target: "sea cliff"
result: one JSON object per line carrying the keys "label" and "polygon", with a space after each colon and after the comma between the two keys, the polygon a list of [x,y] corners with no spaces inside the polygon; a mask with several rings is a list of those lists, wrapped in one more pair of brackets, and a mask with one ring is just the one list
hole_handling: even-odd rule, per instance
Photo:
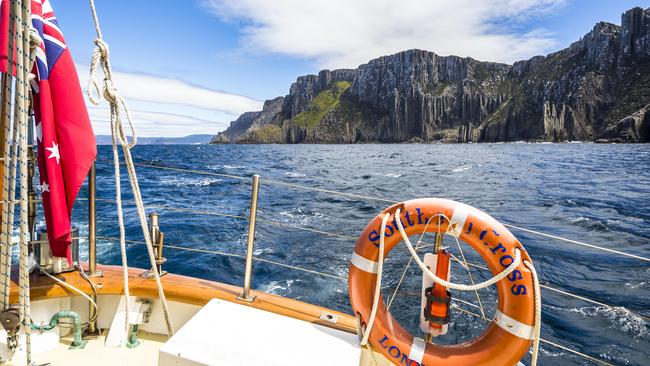
{"label": "sea cliff", "polygon": [[538,56],[509,65],[453,56],[441,56],[431,52],[413,49],[372,60],[354,69],[324,70],[315,75],[300,76],[291,86],[288,95],[266,101],[262,111],[244,113],[225,130],[213,138],[212,143],[329,143],[438,141],[447,142],[542,141],[579,140],[605,142],[650,142],[650,9],[634,8],[622,14],[621,26],[601,21],[588,33],[565,49],[545,56]]}

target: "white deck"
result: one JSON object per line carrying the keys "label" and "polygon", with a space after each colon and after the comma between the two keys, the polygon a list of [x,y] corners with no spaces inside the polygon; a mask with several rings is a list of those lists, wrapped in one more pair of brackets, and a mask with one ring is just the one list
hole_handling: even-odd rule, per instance
{"label": "white deck", "polygon": [[[97,339],[90,340],[86,346],[82,349],[70,350],[71,337],[67,336],[63,338],[61,343],[54,349],[34,354],[33,359],[35,365],[68,366],[78,365],[95,366],[143,366],[156,364],[158,350],[166,340],[166,336],[162,335],[140,332],[139,337],[141,344],[136,348],[131,349],[124,347],[120,348],[104,347],[105,335]],[[5,364],[5,366],[25,366],[25,361],[24,354],[20,355],[16,355],[12,361]]]}
{"label": "white deck", "polygon": [[[385,366],[392,365],[380,354],[367,351],[361,352],[355,335],[227,301],[212,300],[203,308],[171,301],[170,306],[173,324],[180,328],[171,340],[164,334],[165,326],[159,301],[154,300],[150,322],[141,327],[138,337],[142,343],[134,349],[123,347],[106,347],[105,342],[111,322],[119,308],[120,295],[99,295],[100,308],[99,325],[105,330],[100,338],[89,341],[84,349],[69,350],[71,334],[64,335],[59,343],[59,328],[42,334],[34,330],[32,340],[32,355],[36,365],[49,364],[53,366],[82,365],[100,366],[207,365],[278,365]],[[54,313],[63,309],[72,309],[87,317],[88,304],[80,297],[35,301],[32,305],[32,314],[35,323],[47,322]],[[5,366],[25,364],[24,351],[19,351]],[[5,338],[0,330],[0,349]],[[18,349],[24,349],[23,343]]]}
{"label": "white deck", "polygon": [[235,365],[242,366],[255,365],[284,366],[301,365],[359,365],[361,353],[356,335],[234,303],[213,299],[204,307],[169,340],[159,350],[159,365]]}

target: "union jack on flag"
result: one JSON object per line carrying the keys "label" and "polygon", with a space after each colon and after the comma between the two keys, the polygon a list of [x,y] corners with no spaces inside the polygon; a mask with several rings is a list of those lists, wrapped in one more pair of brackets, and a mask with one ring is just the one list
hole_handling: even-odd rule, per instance
{"label": "union jack on flag", "polygon": [[[96,156],[95,140],[75,67],[70,53],[49,0],[31,0],[32,23],[41,38],[41,42],[36,51],[36,61],[32,71],[36,77],[32,84],[35,119],[36,142],[38,146],[39,188],[41,192],[49,242],[53,256],[70,258],[71,230],[70,218],[75,198]],[[9,0],[0,0],[2,13],[0,17],[0,71],[7,73]]]}
{"label": "union jack on flag", "polygon": [[[63,35],[60,29],[52,8],[48,0],[43,1],[35,0],[33,2],[41,5],[41,14],[33,12],[31,17],[33,26],[38,32],[41,38],[41,42],[36,51],[36,59],[37,73],[36,75],[39,80],[47,80],[49,71],[56,63],[63,53],[67,48]],[[31,8],[35,8],[34,3]]]}

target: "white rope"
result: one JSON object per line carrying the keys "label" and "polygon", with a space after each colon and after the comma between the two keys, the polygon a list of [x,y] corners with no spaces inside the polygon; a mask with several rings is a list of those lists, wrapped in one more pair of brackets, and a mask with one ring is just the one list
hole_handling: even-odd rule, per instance
{"label": "white rope", "polygon": [[[17,148],[17,127],[15,123],[12,130],[12,87],[13,81],[12,74],[16,64],[14,57],[15,40],[13,36],[8,37],[7,62],[7,71],[4,76],[3,105],[2,107],[4,112],[3,121],[4,125],[3,178],[2,209],[2,243],[0,263],[0,275],[2,291],[2,310],[6,310],[9,306],[10,279],[11,263],[11,242],[13,230],[13,211],[15,203],[15,167],[17,152],[13,149]],[[8,29],[8,34],[12,35],[16,33],[16,21],[14,3],[11,4]]]}
{"label": "white rope", "polygon": [[20,194],[21,200],[20,204],[19,219],[20,246],[19,253],[19,299],[22,327],[26,337],[26,363],[31,365],[31,318],[29,272],[29,242],[28,213],[28,165],[27,152],[28,154],[27,131],[30,88],[28,82],[29,70],[34,61],[30,59],[33,54],[30,41],[31,17],[31,1],[21,0],[21,16],[22,50],[22,63],[19,68],[21,72],[17,71],[16,92],[20,99],[18,120],[19,128],[19,162]]}
{"label": "white rope", "polygon": [[[391,296],[387,305],[387,310],[389,310],[402,284],[409,267],[413,259],[412,257],[409,257],[398,282]],[[423,230],[419,237],[415,247],[416,251],[422,248],[421,242],[431,221],[436,217],[434,216],[427,221]]]}
{"label": "white rope", "polygon": [[[475,286],[475,284],[470,268],[468,264],[463,250],[457,237],[454,236],[457,247],[461,255],[463,261],[461,265],[467,271],[471,284]],[[485,319],[487,318],[485,314],[484,308],[479,294],[478,289],[474,290],[475,294],[481,314],[481,316]],[[438,214],[442,217],[451,225],[451,220],[447,216],[443,214]],[[438,232],[440,230],[440,226],[441,224],[439,220],[438,227]],[[450,252],[450,256],[454,257],[453,256]],[[441,236],[440,232],[437,234]]]}
{"label": "white rope", "polygon": [[[521,261],[521,255],[519,249],[515,247],[515,257],[513,262],[504,270],[490,279],[480,283],[472,285],[456,284],[445,280],[438,277],[422,262],[410,241],[400,221],[402,220],[395,220],[397,224],[398,229],[407,248],[422,271],[426,274],[436,283],[445,287],[461,291],[472,291],[488,287],[503,279],[504,278],[514,271]],[[399,207],[396,211],[395,216],[399,218],[400,212]]]}
{"label": "white rope", "polygon": [[526,267],[530,270],[532,277],[534,285],[535,314],[534,337],[532,347],[532,351],[531,366],[536,366],[538,356],[540,339],[541,337],[541,315],[542,309],[541,290],[539,281],[537,273],[532,263],[527,260],[522,261]]}
{"label": "white rope", "polygon": [[[9,17],[9,32],[7,72],[4,76],[3,105],[5,130],[3,164],[5,169],[4,174],[2,198],[2,223],[0,271],[2,294],[1,302],[3,310],[9,306],[12,237],[15,208],[16,203],[20,203],[19,228],[19,271],[18,276],[20,325],[25,333],[26,341],[25,347],[27,364],[31,364],[31,318],[29,272],[29,257],[28,198],[28,144],[27,140],[28,130],[30,88],[29,80],[32,76],[29,72],[35,60],[35,49],[40,43],[40,38],[31,25],[31,2],[27,0],[12,0]],[[19,166],[20,200],[15,200],[17,167]],[[12,90],[12,76],[15,71],[15,83]]]}
{"label": "white rope", "polygon": [[[395,220],[399,231],[407,247],[413,258],[423,271],[435,282],[445,287],[462,291],[475,291],[479,289],[487,287],[501,280],[511,273],[521,263],[521,254],[519,249],[515,247],[515,258],[513,262],[510,266],[492,278],[483,282],[469,286],[461,284],[455,284],[444,280],[438,277],[432,272],[428,268],[420,259],[412,245],[401,223],[401,220]],[[541,325],[541,293],[540,286],[536,271],[531,263],[525,260],[524,264],[531,272],[534,285],[535,307],[535,314],[534,337],[532,348],[532,359],[531,366],[536,366],[540,339]],[[400,209],[398,208],[395,213],[395,217],[400,217]],[[484,313],[481,317],[485,318]]]}
{"label": "white rope", "polygon": [[[121,199],[119,157],[117,146],[118,141],[121,146],[139,219],[146,245],[151,265],[151,270],[157,285],[158,293],[162,306],[168,333],[171,337],[174,332],[168,306],[158,271],[144,206],[130,150],[137,142],[136,132],[128,106],[113,84],[108,45],[103,41],[94,1],[90,0],[90,6],[97,36],[95,40],[96,47],[92,56],[90,68],[90,77],[87,92],[90,101],[94,104],[100,104],[100,94],[110,105],[111,117],[112,145],[116,187],[116,200],[118,208],[118,216],[120,227],[120,243],[122,254],[122,260],[124,276],[124,289],[127,299],[124,306],[128,306],[128,268],[126,256],[125,234]],[[122,123],[122,113],[124,113],[130,128],[133,140],[129,142]],[[98,66],[101,66],[104,76],[104,82],[101,94],[96,78]],[[126,309],[126,326],[128,331],[128,309]],[[95,90],[96,94],[91,93],[91,89]]]}
{"label": "white rope", "polygon": [[42,273],[49,277],[60,285],[69,289],[83,297],[90,302],[90,304],[94,307],[95,311],[95,315],[99,313],[98,306],[94,300],[87,294],[80,290],[74,286],[56,277],[45,271],[40,272]]}
{"label": "white rope", "polygon": [[383,268],[385,242],[385,230],[391,213],[387,213],[383,216],[380,233],[380,241],[379,245],[377,274],[373,299],[373,303],[370,315],[360,343],[361,347],[367,344],[376,316],[381,290],[381,283]]}

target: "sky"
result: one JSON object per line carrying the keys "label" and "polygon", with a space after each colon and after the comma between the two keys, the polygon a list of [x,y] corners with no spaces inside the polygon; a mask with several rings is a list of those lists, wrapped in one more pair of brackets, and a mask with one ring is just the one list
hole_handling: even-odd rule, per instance
{"label": "sky", "polygon": [[[650,7],[650,0],[291,0],[95,0],[104,39],[109,45],[116,85],[129,104],[139,136],[182,136],[198,133],[215,134],[224,129],[243,112],[260,109],[264,100],[287,94],[291,83],[299,76],[316,72],[326,68],[353,68],[374,58],[412,48],[426,49],[441,55],[469,56],[479,60],[510,63],[564,48],[591,30],[596,22],[603,21],[619,24],[622,12],[635,6]],[[88,0],[50,0],[65,36],[85,90],[95,34]],[[96,134],[109,134],[109,112],[105,103],[98,106],[87,103]]]}

